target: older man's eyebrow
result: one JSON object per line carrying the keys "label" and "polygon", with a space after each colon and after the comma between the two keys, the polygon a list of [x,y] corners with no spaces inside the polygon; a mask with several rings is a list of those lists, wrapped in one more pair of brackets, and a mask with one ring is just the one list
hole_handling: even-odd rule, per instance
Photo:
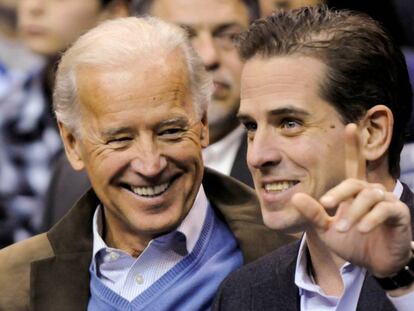
{"label": "older man's eyebrow", "polygon": [[180,126],[184,127],[189,125],[189,121],[187,118],[183,117],[177,117],[173,118],[161,121],[158,125],[160,127],[170,126],[172,125],[176,126]]}
{"label": "older man's eyebrow", "polygon": [[116,136],[122,134],[130,133],[134,130],[130,127],[116,127],[118,128],[113,128],[105,129],[102,133],[103,136],[106,137],[111,137]]}

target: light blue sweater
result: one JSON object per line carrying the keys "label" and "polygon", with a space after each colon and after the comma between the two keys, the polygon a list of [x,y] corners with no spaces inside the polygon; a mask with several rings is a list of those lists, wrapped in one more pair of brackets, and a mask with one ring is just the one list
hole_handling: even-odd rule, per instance
{"label": "light blue sweater", "polygon": [[230,273],[242,265],[242,255],[234,236],[225,224],[214,214],[213,210],[209,207],[203,228],[194,250],[140,295],[130,302],[108,288],[92,273],[90,282],[91,296],[88,307],[89,311],[137,310],[169,311],[174,310],[192,311],[197,310],[209,310],[218,287],[222,280]]}

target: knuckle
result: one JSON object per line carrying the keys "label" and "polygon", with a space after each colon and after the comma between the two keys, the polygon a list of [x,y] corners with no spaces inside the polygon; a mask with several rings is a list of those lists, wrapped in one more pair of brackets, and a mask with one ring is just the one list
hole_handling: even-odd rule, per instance
{"label": "knuckle", "polygon": [[371,183],[370,185],[372,188],[379,189],[385,192],[386,190],[385,186],[379,183]]}

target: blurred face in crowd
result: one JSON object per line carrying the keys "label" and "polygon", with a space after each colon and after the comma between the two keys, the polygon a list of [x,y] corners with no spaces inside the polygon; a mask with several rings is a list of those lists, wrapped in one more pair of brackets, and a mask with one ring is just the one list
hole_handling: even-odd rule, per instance
{"label": "blurred face in crowd", "polygon": [[236,115],[240,99],[240,79],[242,64],[233,43],[233,37],[247,28],[249,24],[249,13],[242,0],[155,0],[150,11],[152,15],[181,26],[187,30],[194,48],[203,61],[206,68],[212,75],[215,87],[213,99],[208,112],[208,118],[210,130],[210,141],[213,143],[226,135],[239,124]]}
{"label": "blurred face in crowd", "polygon": [[15,0],[0,0],[0,36],[4,36],[12,38],[15,37],[16,33],[16,11],[17,1]]}
{"label": "blurred face in crowd", "polygon": [[12,9],[16,8],[17,4],[17,1],[15,0],[0,0],[0,7],[2,7]]}
{"label": "blurred face in crowd", "polygon": [[154,237],[175,229],[182,221],[192,206],[202,180],[203,170],[201,151],[208,143],[208,128],[206,118],[197,116],[193,105],[188,74],[181,52],[175,51],[164,60],[148,64],[138,58],[136,62],[115,68],[100,68],[82,67],[77,71],[78,91],[81,113],[79,138],[63,128],[62,134],[73,168],[81,169],[85,168],[95,191],[105,207],[104,211],[110,240],[121,241],[138,238],[144,244]]}
{"label": "blurred face in crowd", "polygon": [[303,217],[287,204],[295,193],[302,192],[318,198],[345,178],[345,152],[344,133],[345,127],[334,107],[319,96],[319,87],[325,73],[325,65],[315,58],[299,56],[286,56],[267,59],[255,57],[246,63],[242,76],[241,104],[239,114],[240,120],[248,130],[248,147],[247,160],[261,205],[263,217],[266,225],[273,229],[291,231],[300,231]]}
{"label": "blurred face in crowd", "polygon": [[18,11],[18,26],[21,37],[25,44],[32,50],[37,53],[48,56],[53,56],[58,54],[63,51],[82,34],[89,29],[93,27],[103,18],[106,11],[99,0],[19,0]]}
{"label": "blurred face in crowd", "polygon": [[294,9],[299,8],[305,6],[310,6],[319,4],[323,2],[322,0],[259,0],[259,2],[261,10],[261,16],[263,17],[271,15],[272,12],[276,10],[283,9],[287,10],[288,9]]}

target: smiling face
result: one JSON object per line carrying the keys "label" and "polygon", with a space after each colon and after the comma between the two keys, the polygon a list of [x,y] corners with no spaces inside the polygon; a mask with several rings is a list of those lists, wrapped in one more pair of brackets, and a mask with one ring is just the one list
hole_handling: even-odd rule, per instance
{"label": "smiling face", "polygon": [[208,129],[204,118],[200,121],[193,109],[186,67],[180,52],[172,52],[166,60],[155,63],[136,62],[115,68],[105,68],[79,67],[77,74],[78,92],[81,112],[79,137],[74,136],[60,124],[67,153],[73,166],[78,170],[85,167],[94,189],[104,206],[106,224],[109,231],[116,235],[115,240],[128,240],[128,236],[136,237],[142,241],[147,241],[156,236],[174,229],[179,225],[193,204],[203,176],[201,149],[208,144]]}
{"label": "smiling face", "polygon": [[65,49],[77,38],[85,31],[93,27],[98,22],[102,12],[101,4],[99,0],[48,0],[44,1],[34,0],[19,0],[18,11],[18,27],[22,40],[30,49],[37,53],[48,56],[53,56],[59,53]]}
{"label": "smiling face", "polygon": [[207,70],[212,74],[215,86],[212,101],[209,107],[208,115],[210,130],[210,136],[212,144],[226,135],[239,124],[237,120],[236,115],[240,100],[240,78],[242,67],[242,63],[233,42],[234,36],[247,29],[249,22],[249,12],[241,0],[156,0],[152,6],[150,14],[181,26],[188,31],[192,45],[202,60]]}
{"label": "smiling face", "polygon": [[320,82],[324,75],[325,65],[315,58],[295,56],[288,56],[265,59],[256,57],[248,61],[243,69],[242,80],[241,107],[239,113],[240,119],[248,131],[248,150],[247,161],[253,177],[257,193],[260,201],[265,224],[274,229],[289,231],[299,231],[303,229],[300,215],[287,204],[294,193],[303,192],[317,198],[344,179],[344,131],[345,127],[335,109],[327,102],[320,98],[318,93]]}

